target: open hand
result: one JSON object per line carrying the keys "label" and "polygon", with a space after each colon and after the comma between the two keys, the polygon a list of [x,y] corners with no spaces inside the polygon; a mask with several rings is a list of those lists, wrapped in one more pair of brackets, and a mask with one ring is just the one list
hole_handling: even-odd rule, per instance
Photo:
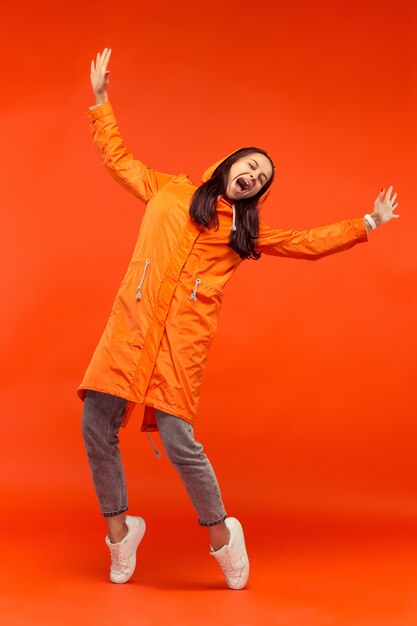
{"label": "open hand", "polygon": [[107,95],[107,91],[109,83],[109,70],[107,70],[107,66],[111,53],[111,48],[105,48],[101,54],[97,53],[96,61],[94,65],[94,60],[91,61],[91,67],[90,78],[93,90],[96,97],[100,97]]}
{"label": "open hand", "polygon": [[390,186],[386,192],[384,188],[377,197],[374,203],[374,209],[372,216],[374,220],[378,226],[383,224],[389,221],[394,218],[398,218],[401,217],[397,214],[392,213],[396,208],[398,206],[398,202],[393,204],[397,196],[397,192],[391,197],[393,186]]}

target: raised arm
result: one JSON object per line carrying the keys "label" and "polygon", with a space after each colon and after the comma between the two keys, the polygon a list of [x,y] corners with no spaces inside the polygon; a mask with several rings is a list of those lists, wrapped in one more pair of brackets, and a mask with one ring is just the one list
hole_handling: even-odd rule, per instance
{"label": "raised arm", "polygon": [[260,224],[257,246],[260,251],[266,254],[309,260],[317,260],[325,256],[346,250],[358,243],[368,241],[367,229],[364,218],[354,218],[350,220],[345,220],[328,225],[300,231],[294,230],[283,230],[271,227],[264,223]]}
{"label": "raised arm", "polygon": [[114,179],[127,190],[146,202],[164,185],[178,176],[162,173],[148,167],[134,157],[126,148],[122,139],[112,105],[108,98],[109,73],[107,66],[112,50],[105,48],[102,54],[98,53],[95,62],[91,60],[91,83],[96,100],[96,104],[87,111],[87,115],[90,121],[90,129],[93,141],[104,164]]}
{"label": "raised arm", "polygon": [[316,260],[329,255],[346,250],[359,243],[368,241],[368,231],[376,227],[386,223],[393,218],[400,217],[392,212],[399,204],[392,205],[397,195],[396,193],[390,198],[393,189],[390,185],[385,195],[385,189],[381,190],[374,203],[374,212],[369,216],[359,217],[301,231],[293,230],[283,230],[271,227],[264,223],[260,224],[257,246],[260,251],[270,255],[281,256],[309,260]]}

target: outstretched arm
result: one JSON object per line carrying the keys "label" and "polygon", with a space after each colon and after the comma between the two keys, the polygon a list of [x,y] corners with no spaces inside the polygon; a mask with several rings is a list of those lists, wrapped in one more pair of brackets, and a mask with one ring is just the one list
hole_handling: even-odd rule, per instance
{"label": "outstretched arm", "polygon": [[97,104],[87,110],[87,115],[90,121],[90,129],[93,141],[104,164],[115,180],[127,190],[146,202],[163,186],[177,176],[158,172],[148,167],[134,157],[126,148],[122,139],[112,105],[109,101],[107,91],[109,80],[107,66],[112,50],[105,48],[102,54],[98,53],[96,59],[96,64],[92,59],[90,78]]}
{"label": "outstretched arm", "polygon": [[[368,241],[368,231],[372,229],[365,217],[360,217],[347,220],[343,220],[332,224],[300,231],[294,230],[283,230],[271,227],[263,223],[260,224],[257,246],[260,251],[270,255],[281,256],[309,260],[316,260],[329,255],[349,249],[358,243]],[[400,216],[392,213],[397,206],[398,202],[392,206],[397,194],[390,198],[393,189],[391,185],[385,195],[383,189],[374,202],[374,212],[370,215],[377,227],[393,219]]]}

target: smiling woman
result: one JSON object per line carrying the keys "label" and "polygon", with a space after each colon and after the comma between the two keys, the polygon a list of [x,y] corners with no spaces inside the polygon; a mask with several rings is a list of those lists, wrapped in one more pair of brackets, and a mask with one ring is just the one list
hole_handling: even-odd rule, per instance
{"label": "smiling woman", "polygon": [[234,152],[218,164],[212,173],[211,178],[198,188],[194,194],[190,206],[189,213],[195,224],[209,228],[215,226],[217,231],[219,225],[216,207],[216,201],[220,194],[233,204],[234,221],[228,244],[242,259],[251,258],[257,260],[261,255],[255,248],[259,230],[259,202],[264,200],[274,179],[275,169],[272,159],[264,150],[254,147],[245,147]]}
{"label": "smiling woman", "polygon": [[119,427],[125,426],[136,404],[144,406],[141,432],[159,431],[167,455],[177,470],[199,517],[198,524],[209,529],[210,555],[219,563],[230,589],[242,589],[247,583],[250,568],[242,526],[237,519],[226,514],[218,481],[201,443],[195,439],[194,427],[210,345],[215,335],[225,287],[244,258],[260,259],[261,252],[279,257],[314,260],[345,250],[368,240],[368,231],[392,219],[396,194],[391,199],[392,187],[377,196],[373,213],[301,231],[269,227],[260,218],[260,211],[273,183],[275,171],[273,161],[264,150],[254,147],[241,148],[206,168],[198,188],[187,175],[160,172],[146,165],[126,149],[107,93],[110,50],[106,48],[91,64],[91,79],[97,103],[87,111],[93,141],[104,164],[115,180],[147,205],[130,263],[115,299],[112,312],[77,391],[83,402],[82,431],[98,501],[109,531],[106,541],[111,553],[110,581],[123,584],[132,576],[136,565],[136,551],[146,529],[144,518],[124,514],[128,509],[126,482],[118,442]]}
{"label": "smiling woman", "polygon": [[247,198],[254,196],[272,177],[274,169],[271,159],[260,152],[254,152],[240,158],[232,164],[229,173],[228,183],[225,194],[230,200],[240,199],[244,197]]}

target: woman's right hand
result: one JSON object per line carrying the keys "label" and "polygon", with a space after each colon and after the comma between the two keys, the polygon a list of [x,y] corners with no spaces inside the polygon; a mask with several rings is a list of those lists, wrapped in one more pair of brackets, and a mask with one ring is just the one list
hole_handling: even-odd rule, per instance
{"label": "woman's right hand", "polygon": [[108,101],[107,91],[109,83],[109,71],[107,70],[107,66],[111,53],[111,49],[105,48],[101,54],[97,53],[96,61],[94,65],[94,60],[91,61],[91,68],[90,77],[91,83],[96,100],[96,104],[101,104]]}

